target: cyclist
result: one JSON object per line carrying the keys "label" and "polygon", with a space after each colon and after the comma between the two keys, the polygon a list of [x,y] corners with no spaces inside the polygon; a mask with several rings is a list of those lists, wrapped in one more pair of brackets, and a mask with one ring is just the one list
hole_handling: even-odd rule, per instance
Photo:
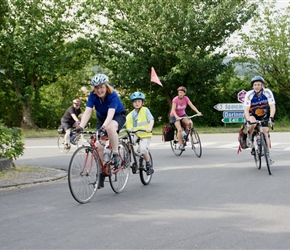
{"label": "cyclist", "polygon": [[[270,108],[270,116],[269,120],[270,124],[274,124],[274,117],[276,110],[274,95],[270,89],[264,87],[264,81],[263,77],[259,76],[252,77],[251,84],[253,89],[247,92],[245,96],[244,105],[244,112],[245,118],[247,122],[247,126],[249,130],[249,135],[247,141],[248,147],[252,147],[252,135],[256,124],[249,124],[255,122],[258,120],[262,120],[267,118],[268,105]],[[270,148],[270,143],[269,136],[267,136],[269,133],[268,125],[268,121],[262,123],[262,131],[266,136],[267,144]],[[268,152],[269,156],[269,161],[271,165],[275,162],[270,158],[270,153]],[[252,148],[252,155],[254,152]]]}
{"label": "cyclist", "polygon": [[154,123],[154,118],[148,108],[143,106],[145,99],[145,95],[140,92],[135,92],[130,96],[130,100],[134,108],[134,110],[129,113],[126,118],[126,129],[130,130],[134,128],[136,130],[140,129],[142,130],[146,130],[146,132],[138,132],[137,135],[140,139],[139,146],[139,152],[143,155],[146,162],[146,172],[148,176],[154,173],[154,170],[150,163],[149,148],[152,135],[152,130]]}
{"label": "cyclist", "polygon": [[182,126],[183,126],[186,133],[188,133],[190,125],[192,125],[192,121],[189,119],[183,119],[181,125],[180,119],[183,117],[187,117],[185,110],[187,106],[188,105],[189,105],[191,109],[197,113],[197,114],[202,115],[202,114],[190,100],[186,95],[185,95],[187,91],[185,87],[181,86],[177,88],[178,94],[177,96],[173,98],[172,102],[172,106],[170,114],[170,122],[175,125],[176,128],[178,132],[177,134],[179,147],[178,146],[179,150],[184,150],[184,147],[182,143]]}
{"label": "cyclist", "polygon": [[69,147],[69,143],[70,139],[72,139],[70,143],[75,144],[74,137],[70,138],[71,130],[72,127],[76,127],[78,126],[80,121],[79,120],[82,116],[82,112],[80,106],[81,101],[78,99],[74,99],[73,101],[73,105],[68,108],[65,112],[61,119],[61,125],[62,127],[65,131],[66,132],[64,138],[65,147]]}
{"label": "cyclist", "polygon": [[[78,133],[83,130],[90,118],[94,107],[96,110],[96,115],[98,119],[97,124],[97,129],[101,133],[107,133],[110,142],[112,146],[113,157],[112,162],[116,167],[122,162],[118,153],[118,133],[121,128],[125,123],[126,119],[126,112],[124,106],[117,93],[109,84],[109,79],[107,75],[103,74],[96,74],[91,81],[91,85],[93,86],[93,90],[91,91],[86,104],[86,108],[84,113],[80,124],[76,130],[77,134]],[[102,145],[98,145],[98,150],[101,155],[105,149]]]}

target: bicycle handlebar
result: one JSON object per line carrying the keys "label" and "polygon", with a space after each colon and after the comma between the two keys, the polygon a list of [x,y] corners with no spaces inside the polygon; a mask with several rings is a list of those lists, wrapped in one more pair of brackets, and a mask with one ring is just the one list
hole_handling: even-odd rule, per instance
{"label": "bicycle handlebar", "polygon": [[201,114],[195,114],[195,115],[183,117],[180,117],[180,119],[176,119],[176,121],[179,121],[185,118],[191,119],[192,118],[198,116],[204,116]]}
{"label": "bicycle handlebar", "polygon": [[[263,120],[258,120],[255,122],[251,122],[248,124],[252,125],[256,124],[260,126],[261,126],[262,123],[265,122],[269,121],[269,119],[261,119]],[[272,123],[271,122],[270,126],[273,131],[274,127]],[[247,123],[248,122],[244,123],[247,124]]]}

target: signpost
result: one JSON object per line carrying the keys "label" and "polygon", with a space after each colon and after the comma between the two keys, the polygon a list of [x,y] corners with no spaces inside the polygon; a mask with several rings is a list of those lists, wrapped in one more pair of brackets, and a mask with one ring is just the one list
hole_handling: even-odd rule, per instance
{"label": "signpost", "polygon": [[244,118],[244,112],[242,111],[223,111],[223,118]]}
{"label": "signpost", "polygon": [[219,103],[217,104],[213,107],[219,111],[242,111],[243,109],[243,104],[241,103]]}
{"label": "signpost", "polygon": [[238,99],[237,97],[238,101],[240,101],[242,104],[244,102],[245,96],[247,92],[248,91],[243,90],[241,91],[237,94]]}
{"label": "signpost", "polygon": [[245,122],[245,118],[223,118],[221,121],[224,123],[244,123]]}
{"label": "signpost", "polygon": [[240,103],[219,103],[214,106],[215,109],[219,111],[223,111],[223,118],[221,121],[224,123],[243,123],[245,122],[244,113],[244,109],[243,104],[247,91],[243,90],[242,90],[237,94],[237,98]]}

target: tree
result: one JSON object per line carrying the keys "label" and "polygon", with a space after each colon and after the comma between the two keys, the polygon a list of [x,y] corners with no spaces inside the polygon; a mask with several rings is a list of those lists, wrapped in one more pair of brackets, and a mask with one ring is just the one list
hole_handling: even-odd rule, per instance
{"label": "tree", "polygon": [[0,69],[4,69],[4,73],[0,75],[1,95],[15,93],[15,98],[18,102],[18,112],[22,110],[22,117],[21,126],[24,128],[33,128],[37,127],[32,116],[32,101],[38,101],[40,88],[44,85],[48,85],[60,76],[66,75],[72,70],[81,68],[87,61],[87,56],[84,39],[72,40],[77,34],[82,34],[86,20],[86,13],[87,9],[82,1],[69,0],[65,1],[57,0],[48,1],[36,0],[17,0],[9,2],[9,14],[4,25],[4,28],[0,35],[0,53],[2,57],[0,63]]}
{"label": "tree", "polygon": [[241,33],[241,44],[235,47],[240,61],[246,62],[250,63],[248,69],[250,76],[257,75],[262,75],[266,81],[266,86],[270,88],[275,92],[275,96],[278,101],[279,98],[277,115],[281,118],[288,115],[288,107],[290,104],[290,45],[289,41],[290,31],[290,6],[284,10],[275,8],[275,2],[269,1],[263,5],[261,15],[253,18],[250,33]]}
{"label": "tree", "polygon": [[[211,91],[216,83],[216,77],[227,68],[222,62],[226,54],[224,50],[216,51],[222,47],[226,39],[236,30],[240,29],[245,22],[249,20],[256,8],[256,1],[240,0],[235,1],[229,0],[218,1],[214,0],[193,1],[183,0],[153,1],[144,0],[118,1],[105,0],[100,3],[97,14],[102,17],[95,22],[98,31],[93,39],[96,44],[95,53],[102,56],[98,58],[101,64],[113,71],[112,80],[117,87],[121,87],[123,92],[140,90],[155,97],[152,104],[155,113],[158,117],[167,118],[164,111],[164,107],[170,108],[172,96],[176,95],[176,90],[179,85],[187,86],[189,96],[200,106],[203,102],[203,107],[199,108],[203,113],[208,114],[208,121],[210,126],[212,114],[212,101],[218,97]],[[153,65],[164,86],[163,88],[154,84],[150,91],[150,70]]]}

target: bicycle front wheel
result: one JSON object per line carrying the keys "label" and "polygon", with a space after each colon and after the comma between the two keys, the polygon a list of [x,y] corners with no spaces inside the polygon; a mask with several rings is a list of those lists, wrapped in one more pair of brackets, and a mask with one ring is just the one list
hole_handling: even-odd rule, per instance
{"label": "bicycle front wheel", "polygon": [[58,140],[57,138],[57,143],[58,147],[61,152],[65,153],[69,152],[71,146],[69,143],[69,146],[66,146],[64,142],[64,135],[59,135]]}
{"label": "bicycle front wheel", "polygon": [[259,169],[260,171],[261,167],[261,156],[262,148],[262,144],[257,142],[256,136],[255,135],[254,142],[258,144],[258,145],[256,145],[253,149],[252,147],[252,152],[250,153],[254,152],[254,158],[257,169]]}
{"label": "bicycle front wheel", "polygon": [[70,191],[74,199],[78,202],[83,204],[88,202],[92,199],[96,192],[100,181],[100,161],[97,155],[91,147],[87,146],[82,146],[77,149],[74,153],[71,159],[69,164],[68,175],[68,182]]}
{"label": "bicycle front wheel", "polygon": [[202,154],[202,148],[200,138],[197,131],[193,128],[192,128],[189,137],[190,135],[191,146],[193,151],[195,152],[196,156],[200,158]]}
{"label": "bicycle front wheel", "polygon": [[126,143],[120,140],[119,145],[119,155],[121,159],[121,165],[120,167],[116,169],[115,166],[111,166],[111,172],[109,176],[109,179],[112,190],[116,193],[118,193],[122,192],[127,184],[129,178],[130,170],[130,152],[128,147]]}
{"label": "bicycle front wheel", "polygon": [[264,152],[264,155],[268,171],[269,175],[271,175],[270,165],[269,160],[269,152],[265,136],[262,132],[261,135],[261,140],[262,150],[264,150],[260,152]]}
{"label": "bicycle front wheel", "polygon": [[[139,161],[139,174],[141,182],[145,185],[147,185],[151,182],[152,176],[154,174],[147,175],[146,168],[146,163],[144,158],[140,156]],[[149,154],[150,159],[149,161],[153,169],[154,169],[153,166],[153,162],[152,157],[150,151]]]}
{"label": "bicycle front wheel", "polygon": [[177,129],[175,129],[174,134],[174,139],[170,141],[171,148],[173,153],[177,156],[180,156],[181,155],[183,151],[178,148],[178,144],[179,146],[178,142],[177,133]]}

